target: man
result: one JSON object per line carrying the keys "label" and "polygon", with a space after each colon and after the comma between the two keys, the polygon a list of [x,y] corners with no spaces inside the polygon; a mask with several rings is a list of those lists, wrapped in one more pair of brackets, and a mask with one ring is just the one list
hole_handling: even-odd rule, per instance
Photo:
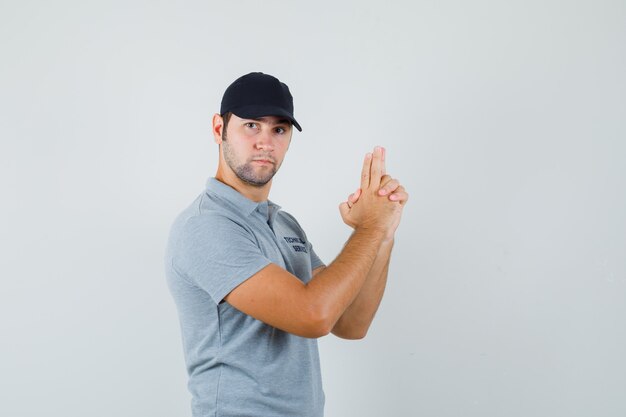
{"label": "man", "polygon": [[288,86],[271,76],[261,73],[250,73],[234,81],[224,93],[220,114],[214,115],[212,131],[219,148],[219,163],[215,178],[209,178],[206,190],[174,221],[166,252],[166,268],[168,284],[178,308],[194,416],[305,416],[318,417],[323,415],[324,400],[316,338],[332,333],[342,338],[357,339],[365,336],[383,295],[394,234],[408,196],[398,181],[385,174],[384,149],[380,147],[365,156],[359,189],[339,206],[343,221],[355,229],[338,258],[326,267],[315,253],[304,232],[294,218],[268,199],[273,177],[277,173],[290,144],[293,128],[301,129],[293,114],[293,102]]}

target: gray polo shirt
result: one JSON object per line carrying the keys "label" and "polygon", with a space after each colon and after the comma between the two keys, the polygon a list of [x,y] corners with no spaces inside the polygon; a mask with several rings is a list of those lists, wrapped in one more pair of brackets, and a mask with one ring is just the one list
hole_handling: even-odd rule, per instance
{"label": "gray polo shirt", "polygon": [[323,415],[324,394],[322,389],[317,340],[296,336],[265,324],[239,311],[222,300],[230,291],[270,263],[274,263],[290,272],[306,283],[311,279],[313,269],[323,265],[296,219],[270,201],[256,203],[214,178],[209,178],[205,192],[177,217],[171,229],[165,260],[167,281],[178,310],[194,417],[217,416],[257,417],[262,416],[281,416],[318,417]]}

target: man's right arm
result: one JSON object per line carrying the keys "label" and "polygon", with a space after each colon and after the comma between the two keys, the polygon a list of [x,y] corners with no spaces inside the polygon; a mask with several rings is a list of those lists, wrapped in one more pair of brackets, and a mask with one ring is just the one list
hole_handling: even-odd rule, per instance
{"label": "man's right arm", "polygon": [[335,324],[357,295],[373,263],[383,237],[383,232],[364,230],[357,230],[353,234],[338,257],[327,267],[306,284],[290,273],[276,264],[270,264],[237,287],[226,296],[225,300],[239,310],[274,327],[299,336],[314,338],[328,334]]}
{"label": "man's right arm", "polygon": [[317,274],[306,284],[284,269],[274,264],[270,264],[239,285],[226,296],[225,300],[239,310],[267,324],[293,334],[305,337],[320,337],[329,333],[334,325],[358,294],[372,266],[384,238],[402,211],[399,204],[377,194],[379,188],[382,169],[381,152],[376,152],[369,155],[364,162],[361,181],[362,195],[351,211],[354,232],[336,259],[322,271]]}

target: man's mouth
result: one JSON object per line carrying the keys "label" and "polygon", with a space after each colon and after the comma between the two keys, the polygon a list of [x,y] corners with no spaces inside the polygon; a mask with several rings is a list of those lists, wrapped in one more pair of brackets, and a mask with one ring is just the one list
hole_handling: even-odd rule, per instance
{"label": "man's mouth", "polygon": [[270,164],[274,165],[275,163],[272,159],[262,158],[256,158],[251,161],[256,163],[264,165],[266,164]]}

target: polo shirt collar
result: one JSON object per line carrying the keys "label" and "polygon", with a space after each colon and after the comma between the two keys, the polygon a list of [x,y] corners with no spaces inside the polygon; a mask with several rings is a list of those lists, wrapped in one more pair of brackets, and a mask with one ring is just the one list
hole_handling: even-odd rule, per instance
{"label": "polo shirt collar", "polygon": [[230,203],[243,214],[248,215],[252,214],[257,209],[266,216],[268,215],[268,207],[274,207],[274,212],[279,210],[281,207],[268,200],[263,202],[255,202],[247,198],[231,187],[225,184],[213,177],[212,177],[207,180],[206,186],[207,192],[213,194],[219,198]]}

